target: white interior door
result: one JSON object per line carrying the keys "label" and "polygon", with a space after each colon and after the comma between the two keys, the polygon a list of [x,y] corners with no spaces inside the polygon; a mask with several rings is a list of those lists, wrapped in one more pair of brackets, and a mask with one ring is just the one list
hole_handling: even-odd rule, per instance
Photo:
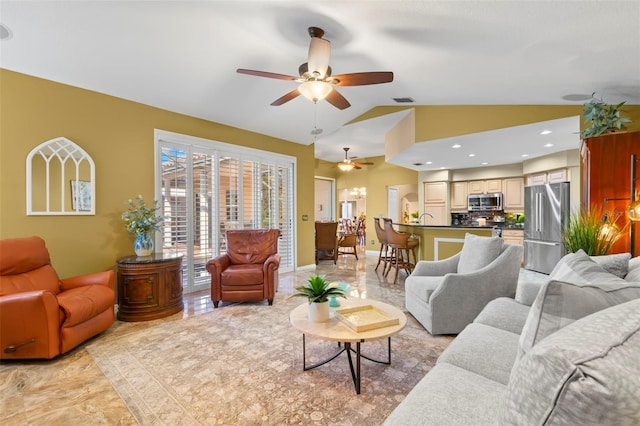
{"label": "white interior door", "polygon": [[388,208],[387,217],[391,218],[394,223],[400,222],[399,213],[400,208],[399,207],[398,189],[394,187],[387,187],[387,204]]}

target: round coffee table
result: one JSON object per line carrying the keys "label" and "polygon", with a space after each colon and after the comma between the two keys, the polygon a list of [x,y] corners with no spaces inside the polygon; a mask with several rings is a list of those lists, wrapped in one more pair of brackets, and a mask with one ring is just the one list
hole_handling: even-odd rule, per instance
{"label": "round coffee table", "polygon": [[[407,320],[405,314],[399,309],[391,305],[373,300],[348,298],[350,299],[340,299],[341,308],[348,308],[366,305],[371,305],[391,317],[398,318],[398,324],[365,331],[357,332],[344,323],[335,316],[335,309],[331,309],[330,319],[326,322],[312,322],[308,320],[308,302],[303,303],[290,312],[290,322],[298,330],[302,332],[303,344],[303,372],[315,368],[330,362],[346,351],[356,393],[360,395],[361,383],[360,365],[361,357],[371,361],[388,365],[391,363],[391,337],[405,327]],[[306,334],[324,340],[338,342],[338,351],[326,360],[307,366],[306,361]],[[382,338],[388,338],[388,356],[386,360],[377,360],[361,354],[361,343]],[[355,352],[355,369],[354,367],[351,352]],[[355,349],[352,348],[352,343],[355,343]]]}

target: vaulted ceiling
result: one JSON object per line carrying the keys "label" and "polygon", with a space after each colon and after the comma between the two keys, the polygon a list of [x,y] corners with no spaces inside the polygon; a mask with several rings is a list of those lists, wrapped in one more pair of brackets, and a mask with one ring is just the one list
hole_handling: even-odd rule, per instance
{"label": "vaulted ceiling", "polygon": [[[623,101],[640,105],[640,1],[323,1],[311,2],[289,1],[0,1],[0,67],[304,144],[316,143],[316,157],[336,162],[344,157],[343,145],[351,147],[350,154],[364,158],[384,154],[384,134],[402,114],[349,125],[350,121],[376,106],[398,105],[393,98],[411,97],[416,105],[580,105],[593,91],[610,103]],[[393,83],[337,88],[352,106],[342,111],[321,100],[317,105],[300,96],[280,106],[270,106],[271,102],[297,87],[295,82],[237,74],[237,67],[297,76],[299,66],[306,61],[310,39],[306,28],[313,26],[323,28],[332,48],[330,64],[334,75],[367,71],[393,71]],[[482,141],[494,139],[489,148],[497,157],[505,150],[502,144],[526,141],[517,131],[533,129],[513,129],[509,136],[477,135],[464,141],[480,148]],[[578,146],[575,120],[561,123],[568,146]],[[395,161],[410,168],[418,153],[406,153]],[[443,153],[450,148],[450,141],[441,141]],[[469,167],[455,163],[450,167]]]}

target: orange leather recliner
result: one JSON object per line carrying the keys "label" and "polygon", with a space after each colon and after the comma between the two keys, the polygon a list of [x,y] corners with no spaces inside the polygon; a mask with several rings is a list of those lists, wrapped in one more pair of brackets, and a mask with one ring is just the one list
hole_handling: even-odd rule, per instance
{"label": "orange leather recliner", "polygon": [[115,321],[114,310],[115,293],[114,289],[115,275],[114,271],[109,271],[85,275],[61,280],[51,265],[49,253],[42,238],[34,237],[0,240],[0,359],[52,358],[70,350],[86,340],[107,329]]}
{"label": "orange leather recliner", "polygon": [[278,283],[278,270],[281,256],[277,252],[277,243],[281,232],[277,229],[248,229],[244,230],[226,230],[226,241],[227,253],[218,256],[208,261],[206,267],[211,275],[211,298],[216,309],[220,301],[236,302],[268,300],[269,305],[272,305]]}

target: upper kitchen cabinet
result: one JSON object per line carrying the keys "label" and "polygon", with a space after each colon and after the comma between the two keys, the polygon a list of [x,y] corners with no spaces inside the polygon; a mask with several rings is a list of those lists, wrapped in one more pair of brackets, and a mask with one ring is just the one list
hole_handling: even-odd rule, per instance
{"label": "upper kitchen cabinet", "polygon": [[467,198],[468,194],[468,182],[451,182],[451,211],[468,211],[468,202]]}
{"label": "upper kitchen cabinet", "polygon": [[424,204],[445,204],[447,200],[447,182],[424,182]]}
{"label": "upper kitchen cabinet", "polygon": [[553,170],[540,173],[533,174],[527,176],[527,186],[541,185],[547,183],[555,183],[568,181],[568,176],[566,167],[561,169]]}
{"label": "upper kitchen cabinet", "polygon": [[493,180],[472,181],[468,182],[468,194],[496,193],[502,192],[502,180],[498,179],[491,179]]}
{"label": "upper kitchen cabinet", "polygon": [[[630,202],[631,194],[631,155],[635,153],[636,159],[640,159],[640,132],[628,132],[624,133],[615,133],[586,139],[582,141],[581,154],[582,165],[581,172],[581,204],[583,208],[602,206],[605,210],[621,212],[625,211]],[[623,232],[621,237],[614,245],[610,253],[630,252],[630,245],[629,232]],[[635,232],[634,244],[636,257],[640,248],[640,232]],[[629,221],[623,213],[616,222],[619,227],[625,226]],[[640,169],[640,164],[636,163],[636,170]],[[636,187],[640,182],[636,180]]]}
{"label": "upper kitchen cabinet", "polygon": [[520,212],[524,210],[524,179],[521,177],[515,177],[502,180],[503,196],[503,207],[506,212]]}

